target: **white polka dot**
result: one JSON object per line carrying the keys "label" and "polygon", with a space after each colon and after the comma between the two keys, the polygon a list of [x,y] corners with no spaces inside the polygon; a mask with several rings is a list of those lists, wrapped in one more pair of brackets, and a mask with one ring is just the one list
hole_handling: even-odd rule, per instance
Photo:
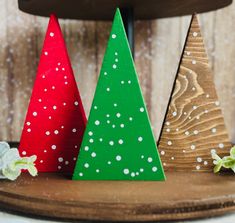
{"label": "white polka dot", "polygon": [[103,140],[103,138],[99,138],[99,141],[102,142]]}
{"label": "white polka dot", "polygon": [[61,166],[58,166],[58,169],[61,169]]}
{"label": "white polka dot", "polygon": [[217,129],[216,128],[212,128],[211,132],[212,130],[212,133],[216,133],[217,131]]}
{"label": "white polka dot", "polygon": [[55,86],[52,86],[53,91],[55,88]]}
{"label": "white polka dot", "polygon": [[129,121],[132,121],[134,119],[131,117],[129,117]]}
{"label": "white polka dot", "polygon": [[117,67],[116,63],[115,65],[114,63],[112,67],[114,68],[112,69],[114,69],[118,68]]}
{"label": "white polka dot", "polygon": [[57,108],[57,106],[54,105],[53,108],[55,111]]}
{"label": "white polka dot", "polygon": [[110,89],[111,88],[106,88],[106,92],[107,90],[109,93]]}
{"label": "white polka dot", "polygon": [[116,158],[117,161],[119,161],[123,158],[119,155],[117,155]]}
{"label": "white polka dot", "polygon": [[176,111],[172,113],[173,116],[177,116],[177,112]]}
{"label": "white polka dot", "polygon": [[63,158],[61,157],[59,157],[58,160],[59,162],[63,162]]}
{"label": "white polka dot", "polygon": [[58,64],[59,67],[61,64],[60,62],[56,64]]}
{"label": "white polka dot", "polygon": [[157,167],[153,166],[155,167],[152,167],[152,171],[155,172],[157,171]]}
{"label": "white polka dot", "polygon": [[154,160],[150,157],[148,157],[147,161],[150,163]]}
{"label": "white polka dot", "polygon": [[26,151],[24,151],[23,150],[22,155],[26,155]]}
{"label": "white polka dot", "polygon": [[196,110],[197,108],[197,106],[193,106],[193,110]]}
{"label": "white polka dot", "polygon": [[98,121],[97,119],[95,122],[95,126],[96,124],[98,126],[100,123],[99,119]]}
{"label": "white polka dot", "polygon": [[57,67],[54,69],[57,71],[60,69]]}
{"label": "white polka dot", "polygon": [[131,177],[135,177],[135,173],[133,171],[131,174]]}
{"label": "white polka dot", "polygon": [[123,140],[121,139],[119,139],[118,143],[121,144],[123,144]]}
{"label": "white polka dot", "polygon": [[67,79],[67,76],[64,76],[64,79]]}
{"label": "white polka dot", "polygon": [[114,103],[114,107],[117,107],[117,103]]}
{"label": "white polka dot", "polygon": [[129,169],[124,169],[123,172],[125,175],[129,174]]}
{"label": "white polka dot", "polygon": [[106,114],[106,117],[110,117],[110,114]]}
{"label": "white polka dot", "polygon": [[92,143],[95,141],[91,138],[90,140],[89,138],[89,142]]}
{"label": "white polka dot", "polygon": [[38,99],[39,102],[42,102],[42,99]]}
{"label": "white polka dot", "polygon": [[173,160],[176,158],[172,157],[170,158]]}
{"label": "white polka dot", "polygon": [[45,132],[46,135],[50,135],[50,132],[48,131]]}
{"label": "white polka dot", "polygon": [[75,128],[73,128],[72,131],[74,133],[78,130]]}
{"label": "white polka dot", "polygon": [[196,136],[199,132],[198,130],[194,130],[193,132]]}
{"label": "white polka dot", "polygon": [[74,104],[76,106],[79,104],[78,101],[75,101]]}
{"label": "white polka dot", "polygon": [[189,51],[185,53],[188,55],[188,57],[191,53]]}
{"label": "white polka dot", "polygon": [[211,154],[217,153],[216,152],[216,150],[215,149],[211,149]]}
{"label": "white polka dot", "polygon": [[75,162],[77,158],[75,157],[73,159]]}
{"label": "white polka dot", "polygon": [[216,101],[215,104],[217,106],[221,105],[220,104],[219,101]]}
{"label": "white polka dot", "polygon": [[140,112],[144,112],[144,108],[142,106],[140,109]]}
{"label": "white polka dot", "polygon": [[144,169],[142,168],[140,168],[140,172],[144,172]]}
{"label": "white polka dot", "polygon": [[92,157],[96,157],[96,153],[94,152],[92,152],[91,155]]}
{"label": "white polka dot", "polygon": [[33,116],[37,116],[37,112],[33,112]]}
{"label": "white polka dot", "polygon": [[52,145],[51,147],[54,151],[56,149],[56,145]]}
{"label": "white polka dot", "polygon": [[131,84],[131,80],[128,80],[128,84]]}
{"label": "white polka dot", "polygon": [[191,145],[190,149],[191,148],[193,150],[195,150],[196,146],[195,145]]}
{"label": "white polka dot", "polygon": [[86,145],[84,148],[85,151],[88,151],[89,149],[88,145],[87,147]]}
{"label": "white polka dot", "polygon": [[113,141],[109,141],[109,145],[113,146],[114,144],[114,142]]}
{"label": "white polka dot", "polygon": [[168,132],[170,132],[170,129],[168,128],[165,130]]}
{"label": "white polka dot", "polygon": [[218,148],[222,148],[220,149],[224,148],[224,144],[222,143],[221,142],[218,146],[220,147]]}
{"label": "white polka dot", "polygon": [[99,108],[96,106],[94,106],[94,109],[97,110]]}
{"label": "white polka dot", "polygon": [[170,122],[166,122],[166,125],[169,126],[170,124]]}
{"label": "white polka dot", "polygon": [[63,105],[66,106],[66,103],[64,101]]}
{"label": "white polka dot", "polygon": [[121,126],[119,127],[124,128],[125,125],[123,123],[119,125]]}
{"label": "white polka dot", "polygon": [[52,119],[52,117],[50,116],[47,118]]}
{"label": "white polka dot", "polygon": [[176,128],[177,133],[179,130],[179,128]]}
{"label": "white polka dot", "polygon": [[193,86],[192,91],[195,91],[197,89],[194,87]]}
{"label": "white polka dot", "polygon": [[45,77],[45,75],[42,75],[43,80]]}
{"label": "white polka dot", "polygon": [[197,32],[193,32],[193,36],[196,37],[197,37],[198,33]]}
{"label": "white polka dot", "polygon": [[30,126],[31,123],[29,122],[27,122],[26,125]]}
{"label": "white polka dot", "polygon": [[63,127],[65,126],[61,126],[61,129],[65,128]]}
{"label": "white polka dot", "polygon": [[206,98],[209,98],[211,96],[208,94],[207,93]]}
{"label": "white polka dot", "polygon": [[115,39],[116,38],[116,34],[112,34],[112,38]]}
{"label": "white polka dot", "polygon": [[48,53],[47,50],[46,52],[45,50],[44,55],[46,55],[47,57]]}
{"label": "white polka dot", "polygon": [[66,85],[69,83],[67,81],[63,83]]}
{"label": "white polka dot", "polygon": [[186,131],[185,134],[186,135],[188,136],[190,134],[189,131]]}
{"label": "white polka dot", "polygon": [[53,37],[54,35],[54,33],[52,32],[50,32],[50,36]]}
{"label": "white polka dot", "polygon": [[62,70],[65,71],[65,68],[63,66]]}
{"label": "white polka dot", "polygon": [[116,51],[115,53],[116,57],[118,54]]}
{"label": "white polka dot", "polygon": [[96,172],[99,173],[101,171],[98,169],[96,169]]}
{"label": "white polka dot", "polygon": [[111,161],[106,162],[110,165],[111,165]]}
{"label": "white polka dot", "polygon": [[65,165],[68,165],[69,163],[69,161],[65,161]]}
{"label": "white polka dot", "polygon": [[43,163],[43,160],[40,160],[40,163]]}
{"label": "white polka dot", "polygon": [[118,62],[118,59],[116,57],[115,62]]}
{"label": "white polka dot", "polygon": [[44,105],[43,109],[47,109],[46,105],[45,107]]}
{"label": "white polka dot", "polygon": [[122,116],[120,115],[122,114],[118,113],[115,115],[119,118]]}
{"label": "white polka dot", "polygon": [[141,159],[144,159],[144,155],[141,155]]}
{"label": "white polka dot", "polygon": [[141,137],[138,137],[138,141],[141,142],[143,141],[143,137],[139,136]]}
{"label": "white polka dot", "polygon": [[192,64],[195,65],[197,63],[196,60],[192,60]]}
{"label": "white polka dot", "polygon": [[58,130],[55,130],[54,133],[55,134],[57,135],[59,132]]}
{"label": "white polka dot", "polygon": [[197,170],[200,170],[200,166],[198,164],[196,167]]}
{"label": "white polka dot", "polygon": [[79,176],[82,177],[83,175],[83,173],[79,173]]}
{"label": "white polka dot", "polygon": [[197,157],[197,162],[202,162],[202,158],[201,157]]}
{"label": "white polka dot", "polygon": [[121,84],[124,84],[124,81],[121,81]]}
{"label": "white polka dot", "polygon": [[107,75],[107,72],[104,72],[104,75]]}
{"label": "white polka dot", "polygon": [[89,164],[87,163],[85,163],[84,166],[85,168],[89,168]]}
{"label": "white polka dot", "polygon": [[172,145],[172,141],[168,141],[167,143],[170,147]]}
{"label": "white polka dot", "polygon": [[31,132],[31,129],[29,128],[28,127],[27,132]]}
{"label": "white polka dot", "polygon": [[112,128],[115,128],[116,127],[114,123],[112,126]]}
{"label": "white polka dot", "polygon": [[165,155],[165,151],[161,151],[161,155]]}
{"label": "white polka dot", "polygon": [[110,122],[110,120],[105,121],[109,124]]}
{"label": "white polka dot", "polygon": [[206,161],[204,161],[204,165],[208,165],[208,162]]}

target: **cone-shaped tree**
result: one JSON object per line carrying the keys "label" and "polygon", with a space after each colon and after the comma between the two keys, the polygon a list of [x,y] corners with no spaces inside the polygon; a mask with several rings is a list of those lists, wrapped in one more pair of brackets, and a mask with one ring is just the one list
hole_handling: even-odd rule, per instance
{"label": "cone-shaped tree", "polygon": [[35,154],[37,157],[36,166],[39,172],[54,172],[59,171],[72,173],[73,171],[85,128],[86,120],[84,111],[71,66],[59,24],[56,17],[51,15],[41,55],[35,82],[24,125],[19,148],[20,154],[29,156]]}
{"label": "cone-shaped tree", "polygon": [[225,125],[223,117],[216,92],[211,69],[210,69],[200,29],[196,15],[193,15],[181,60],[179,66],[168,107],[159,142],[159,149],[165,169],[183,171],[187,170],[192,171],[213,171],[211,153],[215,151],[219,154],[223,155],[228,154],[231,147]]}
{"label": "cone-shaped tree", "polygon": [[142,95],[130,50],[119,10],[117,10],[114,20],[108,44],[98,82],[82,144],[73,177],[74,180],[164,180],[164,174],[157,150],[150,124],[147,112]]}

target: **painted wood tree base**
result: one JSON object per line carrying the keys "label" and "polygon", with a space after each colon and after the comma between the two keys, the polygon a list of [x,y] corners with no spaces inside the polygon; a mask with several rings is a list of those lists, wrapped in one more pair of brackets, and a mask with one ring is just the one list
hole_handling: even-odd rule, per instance
{"label": "painted wood tree base", "polygon": [[195,173],[167,172],[167,182],[161,182],[99,181],[73,181],[58,174],[44,173],[34,179],[27,174],[23,174],[16,182],[2,181],[0,187],[0,207],[6,210],[21,212],[23,214],[65,219],[105,220],[122,221],[148,221],[167,220],[190,219],[215,216],[235,211],[235,186],[234,175],[230,174],[220,175],[216,175],[212,173]]}

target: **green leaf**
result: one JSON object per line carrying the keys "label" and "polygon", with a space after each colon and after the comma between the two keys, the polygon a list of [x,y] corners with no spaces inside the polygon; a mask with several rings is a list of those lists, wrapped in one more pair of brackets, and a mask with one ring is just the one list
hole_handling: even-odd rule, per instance
{"label": "green leaf", "polygon": [[219,172],[222,166],[222,162],[218,164],[214,167],[214,173],[215,173]]}
{"label": "green leaf", "polygon": [[38,171],[37,170],[35,166],[33,165],[29,165],[28,168],[28,170],[31,176],[37,176]]}
{"label": "green leaf", "polygon": [[235,158],[235,146],[231,148],[230,153],[231,157]]}
{"label": "green leaf", "polygon": [[6,168],[2,170],[3,175],[8,179],[14,181],[12,180],[16,180],[19,175],[21,174],[21,171],[20,170],[16,170],[14,171],[9,168]]}
{"label": "green leaf", "polygon": [[234,166],[235,164],[235,159],[234,159],[230,157],[224,157],[223,160],[223,165],[222,163],[223,167],[228,168],[230,168]]}

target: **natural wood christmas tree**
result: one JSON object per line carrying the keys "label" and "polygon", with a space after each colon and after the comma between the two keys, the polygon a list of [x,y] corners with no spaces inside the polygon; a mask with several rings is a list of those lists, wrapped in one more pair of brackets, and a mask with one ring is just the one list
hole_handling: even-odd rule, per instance
{"label": "natural wood christmas tree", "polygon": [[216,92],[211,69],[209,68],[208,60],[198,22],[196,15],[194,15],[191,22],[183,52],[170,99],[159,142],[159,149],[163,163],[164,169],[182,171],[186,170],[199,171],[213,171],[211,153],[215,151],[222,156],[228,153],[231,146],[225,126],[224,120]]}

